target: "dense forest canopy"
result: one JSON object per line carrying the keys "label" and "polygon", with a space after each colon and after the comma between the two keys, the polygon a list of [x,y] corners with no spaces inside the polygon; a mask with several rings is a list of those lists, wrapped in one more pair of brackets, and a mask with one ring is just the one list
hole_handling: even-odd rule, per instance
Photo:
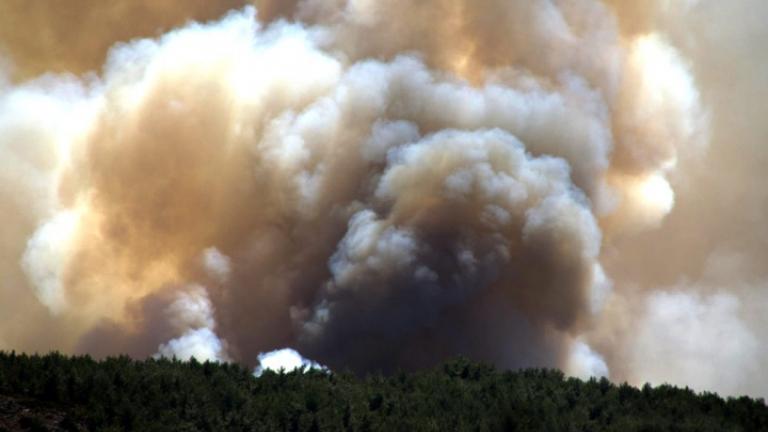
{"label": "dense forest canopy", "polygon": [[[0,408],[0,430],[47,430],[236,431],[549,431],[768,431],[768,409],[763,400],[745,397],[724,399],[713,393],[700,393],[667,385],[637,388],[625,384],[615,385],[604,378],[585,381],[567,377],[558,370],[533,369],[517,371],[500,371],[491,366],[461,358],[415,373],[373,374],[362,377],[350,373],[313,369],[300,369],[288,372],[268,370],[258,377],[238,364],[158,359],[139,361],[123,356],[97,361],[88,356],[69,357],[56,353],[43,356],[11,353],[0,353],[0,401],[7,397],[39,408],[28,411],[16,424],[8,423],[9,414]],[[48,408],[65,412],[53,426],[34,416]]]}

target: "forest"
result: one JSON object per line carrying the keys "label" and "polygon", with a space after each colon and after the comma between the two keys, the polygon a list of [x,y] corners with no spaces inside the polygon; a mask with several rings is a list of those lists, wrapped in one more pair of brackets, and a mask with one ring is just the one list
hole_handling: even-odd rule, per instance
{"label": "forest", "polygon": [[135,360],[124,356],[97,361],[88,356],[71,357],[56,353],[41,356],[4,352],[0,354],[0,431],[22,430],[39,431],[367,431],[703,431],[768,431],[768,409],[763,399],[721,397],[712,393],[701,393],[668,385],[635,387],[625,384],[615,385],[605,378],[585,381],[569,377],[556,370],[536,369],[504,371],[459,357],[422,372],[360,375],[307,368],[290,371],[266,371],[258,377],[241,365],[168,359]]}

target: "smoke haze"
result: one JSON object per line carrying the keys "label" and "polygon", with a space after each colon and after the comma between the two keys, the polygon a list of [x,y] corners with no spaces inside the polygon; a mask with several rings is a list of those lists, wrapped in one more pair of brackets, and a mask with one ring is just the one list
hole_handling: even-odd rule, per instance
{"label": "smoke haze", "polygon": [[471,0],[390,1],[348,0],[144,2],[76,0],[64,6],[10,0],[0,5],[0,288],[0,348],[33,351],[59,350],[97,355],[172,356],[260,364],[268,352],[290,353],[290,361],[363,371],[426,367],[450,356],[465,355],[506,367],[559,367],[576,376],[608,376],[616,380],[669,382],[728,393],[768,394],[768,380],[760,380],[759,366],[768,359],[764,312],[768,306],[764,215],[768,198],[760,183],[768,128],[764,121],[768,62],[758,52],[768,37],[761,20],[768,8],[758,1],[542,1]]}

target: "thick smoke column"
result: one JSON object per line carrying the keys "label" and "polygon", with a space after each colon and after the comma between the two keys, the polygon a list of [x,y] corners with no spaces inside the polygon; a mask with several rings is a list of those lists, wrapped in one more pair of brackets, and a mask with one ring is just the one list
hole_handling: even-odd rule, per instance
{"label": "thick smoke column", "polygon": [[[695,5],[650,5],[644,22],[629,27],[621,5],[596,1],[426,1],[307,0],[257,3],[206,23],[190,23],[151,39],[125,40],[152,32],[138,28],[131,35],[94,17],[93,47],[53,65],[45,62],[46,44],[21,44],[0,33],[0,46],[8,53],[0,85],[0,204],[8,216],[0,231],[1,310],[0,347],[145,356],[159,355],[240,361],[256,367],[268,351],[289,347],[328,367],[367,370],[422,367],[459,353],[508,367],[553,366],[580,375],[610,375],[619,379],[672,379],[664,369],[649,369],[644,357],[659,328],[681,323],[662,345],[699,328],[692,355],[705,355],[710,325],[699,320],[725,322],[742,340],[717,363],[728,364],[730,353],[752,353],[760,346],[740,317],[734,293],[703,297],[692,289],[642,289],[610,255],[662,227],[676,203],[674,179],[683,178],[682,164],[706,157],[710,121],[693,70],[664,28]],[[180,12],[169,1],[130,10],[137,16],[164,17],[152,25],[159,30],[193,17],[210,18],[239,4],[201,1]],[[116,41],[99,73],[84,73],[96,65],[100,50]],[[46,21],[48,10],[15,14]],[[626,309],[629,304],[647,305],[647,312]],[[35,75],[42,70],[78,73]],[[676,357],[660,350],[656,357]]]}

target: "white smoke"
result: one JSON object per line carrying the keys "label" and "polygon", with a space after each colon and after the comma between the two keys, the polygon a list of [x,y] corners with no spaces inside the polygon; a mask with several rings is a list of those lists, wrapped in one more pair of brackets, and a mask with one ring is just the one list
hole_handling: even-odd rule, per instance
{"label": "white smoke", "polygon": [[749,386],[750,377],[760,375],[759,340],[742,318],[743,314],[740,300],[732,294],[722,293],[705,296],[689,292],[671,292],[659,292],[649,298],[645,306],[645,314],[637,329],[636,340],[632,345],[631,368],[637,378],[656,384],[670,382],[675,384],[691,386],[698,389],[708,389],[731,395]]}
{"label": "white smoke", "polygon": [[157,356],[168,358],[177,358],[183,360],[189,360],[193,358],[199,361],[223,362],[230,360],[225,352],[225,348],[219,338],[209,328],[200,328],[193,330],[189,330],[180,337],[172,340],[165,344],[160,345]]}
{"label": "white smoke", "polygon": [[588,345],[582,341],[576,341],[573,345],[565,370],[569,374],[583,379],[587,379],[593,377],[609,377],[609,372],[608,367],[603,358]]}
{"label": "white smoke", "polygon": [[286,372],[290,372],[300,368],[307,369],[326,369],[316,362],[303,358],[297,351],[287,348],[260,354],[258,357],[259,365],[254,371],[254,376],[260,376],[267,370],[278,372],[282,371]]}
{"label": "white smoke", "polygon": [[226,351],[226,344],[214,333],[215,323],[213,309],[204,286],[192,286],[177,294],[177,299],[166,308],[167,319],[172,326],[181,336],[160,345],[156,357],[178,358],[184,360],[192,358],[201,361],[212,361],[221,362],[231,360]]}
{"label": "white smoke", "polygon": [[29,241],[21,262],[22,267],[33,285],[40,301],[54,313],[59,313],[67,307],[65,290],[63,284],[64,272],[68,264],[68,260],[71,254],[71,243],[77,227],[78,217],[73,211],[66,211],[58,214],[38,229]]}

